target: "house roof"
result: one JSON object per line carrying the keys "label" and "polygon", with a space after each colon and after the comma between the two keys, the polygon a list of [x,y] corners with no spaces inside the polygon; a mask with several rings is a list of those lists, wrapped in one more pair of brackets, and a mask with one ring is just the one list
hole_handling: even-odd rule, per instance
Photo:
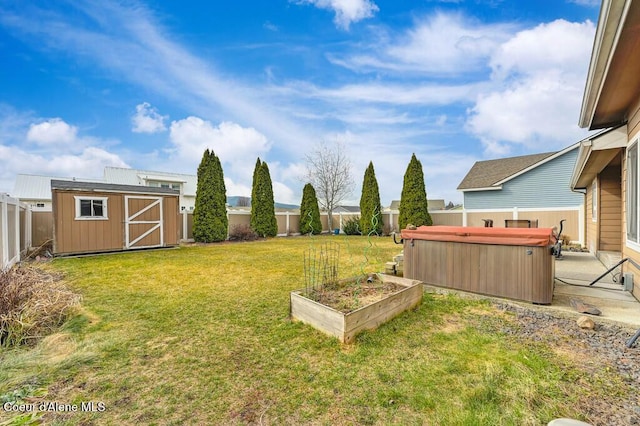
{"label": "house roof", "polygon": [[99,182],[86,182],[62,180],[51,180],[51,190],[55,189],[64,190],[74,190],[92,192],[119,192],[145,194],[163,194],[179,196],[179,191],[167,188],[152,187],[137,185],[127,185]]}
{"label": "house roof", "polygon": [[87,179],[79,178],[46,176],[23,174],[17,174],[12,196],[20,199],[29,200],[42,200],[44,201],[51,200],[51,180],[68,181],[90,181]]}
{"label": "house roof", "polygon": [[183,195],[195,197],[197,188],[197,176],[188,174],[141,170],[136,169],[113,167],[105,167],[104,172],[104,180],[112,183],[130,185],[145,185],[146,181],[157,181],[176,182],[183,183]]}
{"label": "house roof", "polygon": [[615,159],[626,145],[627,141],[627,125],[601,131],[581,141],[577,159],[573,171],[570,184],[572,189],[587,188],[600,172]]}
{"label": "house roof", "polygon": [[637,53],[640,40],[637,29],[640,25],[640,2],[631,0],[603,0],[600,12],[585,88],[579,122],[580,127],[587,127],[591,130],[616,126],[625,123],[628,118],[628,112],[637,100],[640,89],[640,57]]}
{"label": "house roof", "polygon": [[490,160],[480,161],[475,163],[459,185],[457,189],[462,191],[476,189],[484,189],[489,188],[519,173],[556,154],[556,152],[548,152],[544,153]]}

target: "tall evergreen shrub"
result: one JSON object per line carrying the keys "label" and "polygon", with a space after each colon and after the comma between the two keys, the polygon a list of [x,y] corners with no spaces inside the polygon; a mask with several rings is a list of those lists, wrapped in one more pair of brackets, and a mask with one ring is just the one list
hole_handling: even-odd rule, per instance
{"label": "tall evergreen shrub", "polygon": [[308,182],[304,187],[300,210],[300,230],[301,234],[320,234],[322,230],[322,227],[317,196],[314,187]]}
{"label": "tall evergreen shrub", "polygon": [[363,235],[367,235],[373,232],[378,235],[382,235],[383,225],[379,189],[374,169],[373,163],[371,161],[365,172],[364,177],[360,202],[360,209],[361,213],[360,222],[360,229]]}
{"label": "tall evergreen shrub", "polygon": [[272,184],[270,174],[267,163],[262,161],[257,171],[253,191],[255,199],[252,202],[252,211],[251,224],[252,228],[259,236],[266,237],[272,237],[277,235],[278,226],[275,214],[275,207]]}
{"label": "tall evergreen shrub", "polygon": [[432,225],[432,219],[428,211],[428,205],[423,172],[421,162],[416,158],[415,154],[413,154],[404,176],[404,180],[399,209],[399,225],[400,229],[404,229],[408,224],[412,224],[416,226],[428,225]]}
{"label": "tall evergreen shrub", "polygon": [[226,207],[226,188],[224,182],[223,170],[219,159],[212,150],[206,149],[197,172],[197,179],[198,177],[193,223],[193,235],[196,242],[213,242],[227,240],[228,222]]}

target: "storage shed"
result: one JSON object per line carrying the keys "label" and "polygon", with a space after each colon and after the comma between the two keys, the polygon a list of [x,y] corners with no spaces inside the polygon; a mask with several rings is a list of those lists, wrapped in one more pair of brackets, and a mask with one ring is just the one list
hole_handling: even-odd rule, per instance
{"label": "storage shed", "polygon": [[179,209],[179,190],[132,185],[121,185],[104,183],[51,180],[54,227],[54,254],[68,254],[104,252],[178,245],[179,235],[178,221]]}
{"label": "storage shed", "polygon": [[553,296],[554,270],[555,264],[550,249],[553,241],[551,228],[497,228],[442,226],[423,226],[414,230],[404,229],[401,233],[404,243],[404,277],[421,281],[428,284],[488,295],[520,300],[540,304],[550,304]]}

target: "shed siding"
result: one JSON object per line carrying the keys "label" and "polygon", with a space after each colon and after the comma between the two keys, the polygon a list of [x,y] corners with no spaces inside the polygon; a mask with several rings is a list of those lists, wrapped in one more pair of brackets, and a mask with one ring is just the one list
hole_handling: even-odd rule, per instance
{"label": "shed siding", "polygon": [[[125,238],[124,195],[120,193],[54,190],[52,194],[53,202],[54,226],[54,253],[58,254],[92,252],[114,251],[125,249]],[[107,212],[108,220],[75,220],[75,200],[75,196],[98,197],[107,197]],[[178,241],[178,196],[164,196],[163,201],[163,215],[164,245],[176,245]],[[146,237],[137,246],[161,244],[157,234]],[[152,219],[152,212],[142,213],[138,219]],[[134,228],[141,225],[132,225]]]}
{"label": "shed siding", "polygon": [[537,167],[503,184],[501,190],[464,192],[464,209],[487,209],[510,208],[569,207],[582,205],[584,195],[570,191],[570,180],[579,149],[573,149],[563,155]]}
{"label": "shed siding", "polygon": [[[96,251],[119,250],[123,248],[123,236],[122,223],[124,222],[122,196],[118,194],[100,194],[93,192],[61,191],[53,191],[53,203],[55,223],[55,240],[54,253],[92,252]],[[107,196],[107,208],[108,220],[75,220],[75,196],[85,196],[90,197]]]}

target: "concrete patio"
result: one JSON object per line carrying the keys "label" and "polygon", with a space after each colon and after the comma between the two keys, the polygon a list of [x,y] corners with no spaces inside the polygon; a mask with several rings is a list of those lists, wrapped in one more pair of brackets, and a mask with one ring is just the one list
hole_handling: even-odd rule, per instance
{"label": "concrete patio", "polygon": [[563,252],[563,260],[555,261],[555,273],[556,279],[552,304],[547,308],[581,315],[571,306],[571,300],[576,299],[595,306],[603,313],[599,316],[591,316],[593,320],[597,322],[599,318],[636,328],[640,328],[640,302],[629,292],[623,290],[623,286],[620,282],[620,276],[613,273],[608,274],[592,286],[588,285],[607,270],[603,263],[590,253],[568,252]]}

